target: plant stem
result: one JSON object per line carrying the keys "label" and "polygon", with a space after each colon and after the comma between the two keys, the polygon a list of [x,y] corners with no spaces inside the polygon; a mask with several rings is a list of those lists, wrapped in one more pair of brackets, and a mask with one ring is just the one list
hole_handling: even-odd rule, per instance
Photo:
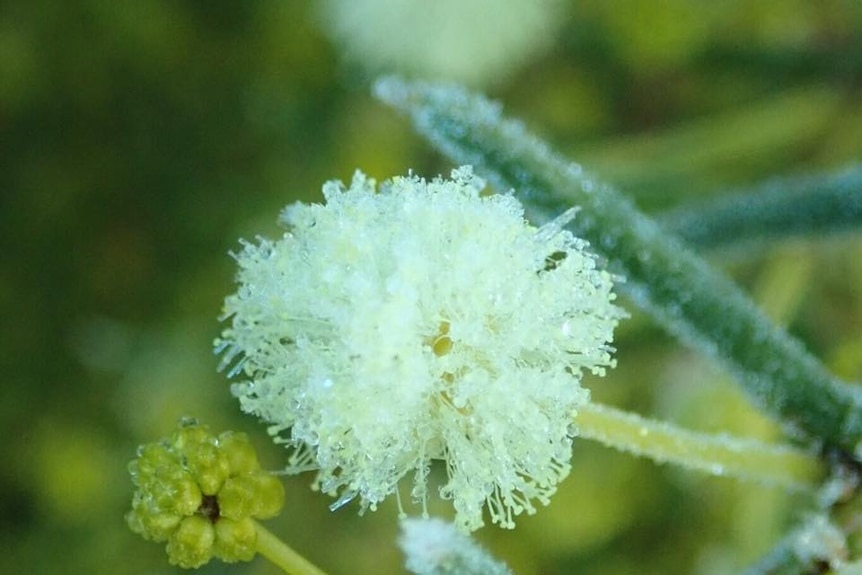
{"label": "plant stem", "polygon": [[756,241],[772,240],[798,236],[814,237],[859,230],[862,225],[862,166],[854,166],[840,171],[804,177],[773,180],[755,187],[717,196],[712,200],[682,206],[660,216],[659,220],[665,229],[679,236],[691,245],[701,248],[710,249]]}
{"label": "plant stem", "polygon": [[290,575],[327,575],[303,557],[261,525],[255,521],[257,533],[257,551],[282,570]]}
{"label": "plant stem", "polygon": [[585,173],[577,164],[570,163],[526,131],[520,123],[503,118],[498,105],[457,87],[405,82],[389,77],[376,84],[377,97],[410,115],[417,130],[454,161],[473,165],[479,174],[489,178],[499,191],[515,190],[537,226],[576,203],[582,209],[569,227],[574,234],[591,242],[592,249],[607,259],[609,270],[625,278],[620,288],[681,342],[725,364],[756,404],[825,447],[852,454],[862,439],[862,389],[836,379],[803,345],[772,324],[743,292],[674,237],[638,211],[629,199]]}
{"label": "plant stem", "polygon": [[761,481],[794,489],[812,490],[825,475],[826,470],[819,458],[807,452],[786,446],[771,445],[752,440],[736,438],[725,435],[712,435],[683,429],[668,423],[647,419],[635,414],[590,402],[579,409],[575,419],[579,437],[596,440],[608,446],[637,455],[648,457],[660,463],[669,462],[717,475],[725,475],[748,480]]}

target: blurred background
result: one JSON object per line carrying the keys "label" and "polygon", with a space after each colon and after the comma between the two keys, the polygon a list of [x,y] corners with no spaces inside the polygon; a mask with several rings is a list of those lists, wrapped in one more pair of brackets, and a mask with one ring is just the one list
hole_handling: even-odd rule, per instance
{"label": "blurred background", "polygon": [[[862,151],[862,6],[855,0],[706,3],[698,0],[539,1],[451,0],[191,1],[15,0],[0,4],[0,271],[3,465],[0,471],[0,544],[8,573],[172,573],[162,546],[143,541],[124,526],[132,491],[126,467],[137,446],[169,434],[180,416],[194,415],[214,428],[247,431],[268,468],[283,465],[284,449],[272,445],[262,424],[241,414],[212,353],[222,299],[233,290],[234,264],[228,255],[242,237],[278,234],[276,215],[290,201],[319,201],[323,181],[349,178],[356,167],[381,180],[411,169],[423,175],[447,174],[454,167],[413,134],[406,121],[370,98],[370,84],[379,72],[461,81],[504,102],[506,110],[574,159],[624,190],[650,213],[781,175],[810,174],[858,162]],[[510,532],[487,526],[476,537],[521,575],[577,573],[592,574],[729,573],[763,554],[809,502],[775,489],[656,466],[580,440],[575,444],[573,471],[551,503]],[[843,378],[862,380],[862,244],[856,235],[706,254]],[[633,316],[618,330],[618,368],[606,378],[586,380],[598,400],[695,428],[770,439],[781,436],[775,426],[754,412],[719,369],[684,349],[629,306]],[[403,573],[394,504],[359,518],[355,506],[329,512],[329,499],[308,489],[311,477],[286,479],[288,504],[271,529],[333,575],[348,573]],[[278,570],[259,559],[243,566],[211,563],[201,573],[274,574]]]}

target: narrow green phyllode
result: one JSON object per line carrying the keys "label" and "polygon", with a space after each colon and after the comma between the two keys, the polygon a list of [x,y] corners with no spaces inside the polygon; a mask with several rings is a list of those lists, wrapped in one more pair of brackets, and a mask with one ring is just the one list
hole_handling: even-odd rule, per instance
{"label": "narrow green phyllode", "polygon": [[803,491],[813,490],[826,474],[825,466],[820,459],[807,452],[787,446],[766,444],[755,440],[737,438],[726,435],[713,435],[682,429],[668,423],[646,419],[641,416],[591,402],[581,407],[575,419],[579,437],[596,440],[607,446],[636,455],[650,458],[658,463],[668,462],[712,474],[765,483]]}
{"label": "narrow green phyllode", "polygon": [[856,165],[839,171],[807,176],[768,181],[752,188],[721,194],[710,200],[685,205],[661,215],[658,220],[664,228],[682,238],[690,245],[703,249],[711,249],[798,237],[820,238],[859,230],[862,225],[862,166]]}
{"label": "narrow green phyllode", "polygon": [[593,249],[608,260],[609,269],[627,278],[623,288],[635,302],[684,343],[719,360],[731,371],[759,406],[828,447],[853,453],[862,437],[862,392],[832,376],[800,343],[769,322],[756,306],[732,283],[636,209],[630,201],[611,188],[592,179],[577,165],[566,161],[525,130],[520,123],[503,118],[498,105],[459,88],[385,78],[376,84],[376,96],[410,116],[417,130],[456,163],[470,163],[500,190],[514,189],[535,222],[541,223],[574,204],[583,208],[568,229],[591,243]]}

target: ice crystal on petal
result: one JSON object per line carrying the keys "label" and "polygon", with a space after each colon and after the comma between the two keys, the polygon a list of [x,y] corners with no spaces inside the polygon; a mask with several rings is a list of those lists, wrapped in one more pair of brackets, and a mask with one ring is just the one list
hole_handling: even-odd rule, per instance
{"label": "ice crystal on petal", "polygon": [[280,240],[246,243],[236,257],[240,268],[237,292],[226,299],[225,314],[231,321],[217,345],[228,358],[241,357],[244,380],[233,387],[243,409],[264,419],[293,448],[287,471],[318,470],[315,486],[345,503],[355,497],[372,509],[409,476],[414,482],[413,497],[424,500],[430,462],[442,459],[448,476],[440,495],[453,501],[457,523],[468,531],[482,526],[484,508],[495,523],[512,528],[515,515],[535,512],[535,502],[545,504],[569,470],[573,416],[590,395],[581,385],[581,370],[599,373],[613,362],[609,342],[622,311],[613,304],[612,278],[597,266],[585,243],[561,228],[565,220],[538,229],[525,222],[521,205],[512,195],[479,195],[484,183],[465,166],[453,172],[451,180],[399,177],[380,185],[357,171],[349,188],[336,181],[324,185],[325,205],[294,205],[285,210],[282,218],[289,230]]}

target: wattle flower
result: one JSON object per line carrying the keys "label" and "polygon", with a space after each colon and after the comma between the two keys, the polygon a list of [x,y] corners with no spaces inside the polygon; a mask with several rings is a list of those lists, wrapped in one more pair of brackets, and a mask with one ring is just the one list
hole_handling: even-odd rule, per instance
{"label": "wattle flower", "polygon": [[428,494],[429,472],[435,459],[444,463],[447,478],[438,492],[454,503],[457,524],[468,531],[483,526],[483,509],[502,527],[513,527],[515,514],[535,512],[535,501],[545,504],[568,472],[578,408],[590,399],[580,381],[583,370],[601,375],[613,362],[609,342],[623,311],[613,304],[612,277],[598,267],[586,243],[561,228],[574,216],[574,209],[539,229],[526,222],[519,202],[512,195],[479,195],[484,183],[467,166],[454,171],[451,179],[426,181],[411,174],[377,185],[359,172],[348,187],[333,181],[324,186],[325,205],[293,205],[282,216],[289,230],[281,239],[247,243],[235,257],[239,265],[238,290],[225,301],[224,318],[230,322],[216,346],[224,355],[223,366],[243,380],[232,387],[244,410],[262,417],[291,449],[288,472],[317,471],[315,486],[337,498],[335,508],[356,497],[366,509],[394,493],[405,476],[412,478],[411,498],[424,503]]}

